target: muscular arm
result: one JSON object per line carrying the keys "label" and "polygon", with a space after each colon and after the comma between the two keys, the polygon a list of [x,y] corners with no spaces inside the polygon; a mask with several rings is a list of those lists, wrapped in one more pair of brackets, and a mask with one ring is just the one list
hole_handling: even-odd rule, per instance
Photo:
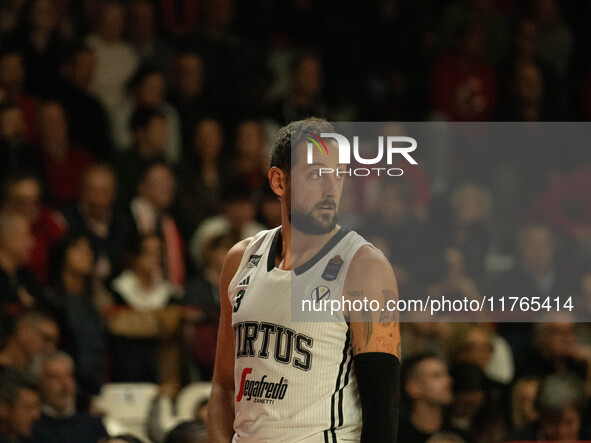
{"label": "muscular arm", "polygon": [[229,285],[239,266],[241,259],[250,239],[246,239],[234,246],[228,253],[225,259],[221,275],[219,288],[221,309],[220,322],[218,334],[215,366],[213,375],[211,396],[208,406],[208,414],[210,418],[208,428],[208,441],[213,443],[222,442],[226,443],[231,441],[233,436],[234,406],[234,344],[232,322],[232,309],[228,296]]}
{"label": "muscular arm", "polygon": [[399,372],[401,349],[399,324],[397,312],[385,309],[389,300],[398,300],[398,293],[396,281],[392,267],[380,251],[369,245],[360,249],[350,265],[344,288],[344,297],[352,302],[356,299],[379,302],[380,309],[376,311],[349,312],[351,338],[357,382],[361,399],[363,420],[361,442],[396,442],[398,418]]}

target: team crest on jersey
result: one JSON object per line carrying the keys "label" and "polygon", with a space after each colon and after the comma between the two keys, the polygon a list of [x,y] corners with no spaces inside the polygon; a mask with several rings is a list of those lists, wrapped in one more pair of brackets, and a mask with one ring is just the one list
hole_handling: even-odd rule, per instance
{"label": "team crest on jersey", "polygon": [[340,255],[336,255],[336,256],[329,260],[329,261],[325,268],[321,277],[327,281],[334,281],[337,277],[342,266],[344,262]]}
{"label": "team crest on jersey", "polygon": [[329,288],[325,286],[319,286],[314,289],[311,294],[311,298],[316,304],[324,299],[329,299],[331,294]]}
{"label": "team crest on jersey", "polygon": [[252,254],[254,255],[250,255],[249,259],[246,265],[247,268],[253,268],[257,267],[259,263],[262,256],[263,255],[256,255]]}

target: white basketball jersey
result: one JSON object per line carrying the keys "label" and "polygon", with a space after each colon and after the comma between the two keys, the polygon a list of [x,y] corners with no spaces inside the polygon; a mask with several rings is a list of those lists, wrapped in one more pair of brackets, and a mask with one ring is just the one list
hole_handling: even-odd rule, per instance
{"label": "white basketball jersey", "polygon": [[340,299],[350,261],[361,246],[368,244],[361,236],[343,228],[307,263],[291,271],[281,270],[275,267],[275,252],[281,245],[280,227],[256,235],[247,247],[237,272],[229,286],[229,298],[233,308],[232,319],[235,347],[235,401],[234,442],[340,442],[359,441],[361,429],[361,410],[355,377],[353,371],[349,328],[342,312],[336,313],[332,321],[294,321],[293,313],[302,316],[301,311],[292,313],[292,307],[297,310],[303,300],[319,301],[334,298]]}

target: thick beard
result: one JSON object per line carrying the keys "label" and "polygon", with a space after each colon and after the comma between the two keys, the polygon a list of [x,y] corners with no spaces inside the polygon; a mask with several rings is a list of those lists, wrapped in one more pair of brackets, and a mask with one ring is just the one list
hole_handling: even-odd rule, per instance
{"label": "thick beard", "polygon": [[313,216],[312,212],[304,213],[294,209],[289,211],[288,215],[291,223],[294,228],[303,233],[309,235],[323,235],[331,232],[336,227],[337,221],[337,214],[335,211],[333,216],[328,215],[320,217],[321,221]]}

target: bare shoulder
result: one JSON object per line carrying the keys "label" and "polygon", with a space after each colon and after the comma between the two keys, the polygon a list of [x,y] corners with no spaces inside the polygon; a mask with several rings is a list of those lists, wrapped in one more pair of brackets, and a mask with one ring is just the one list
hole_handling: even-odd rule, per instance
{"label": "bare shoulder", "polygon": [[378,275],[383,277],[385,272],[388,276],[394,277],[393,269],[387,258],[379,249],[372,245],[363,245],[356,253],[352,259],[351,262],[348,275],[353,277],[358,276],[366,280],[371,279],[372,276]]}

